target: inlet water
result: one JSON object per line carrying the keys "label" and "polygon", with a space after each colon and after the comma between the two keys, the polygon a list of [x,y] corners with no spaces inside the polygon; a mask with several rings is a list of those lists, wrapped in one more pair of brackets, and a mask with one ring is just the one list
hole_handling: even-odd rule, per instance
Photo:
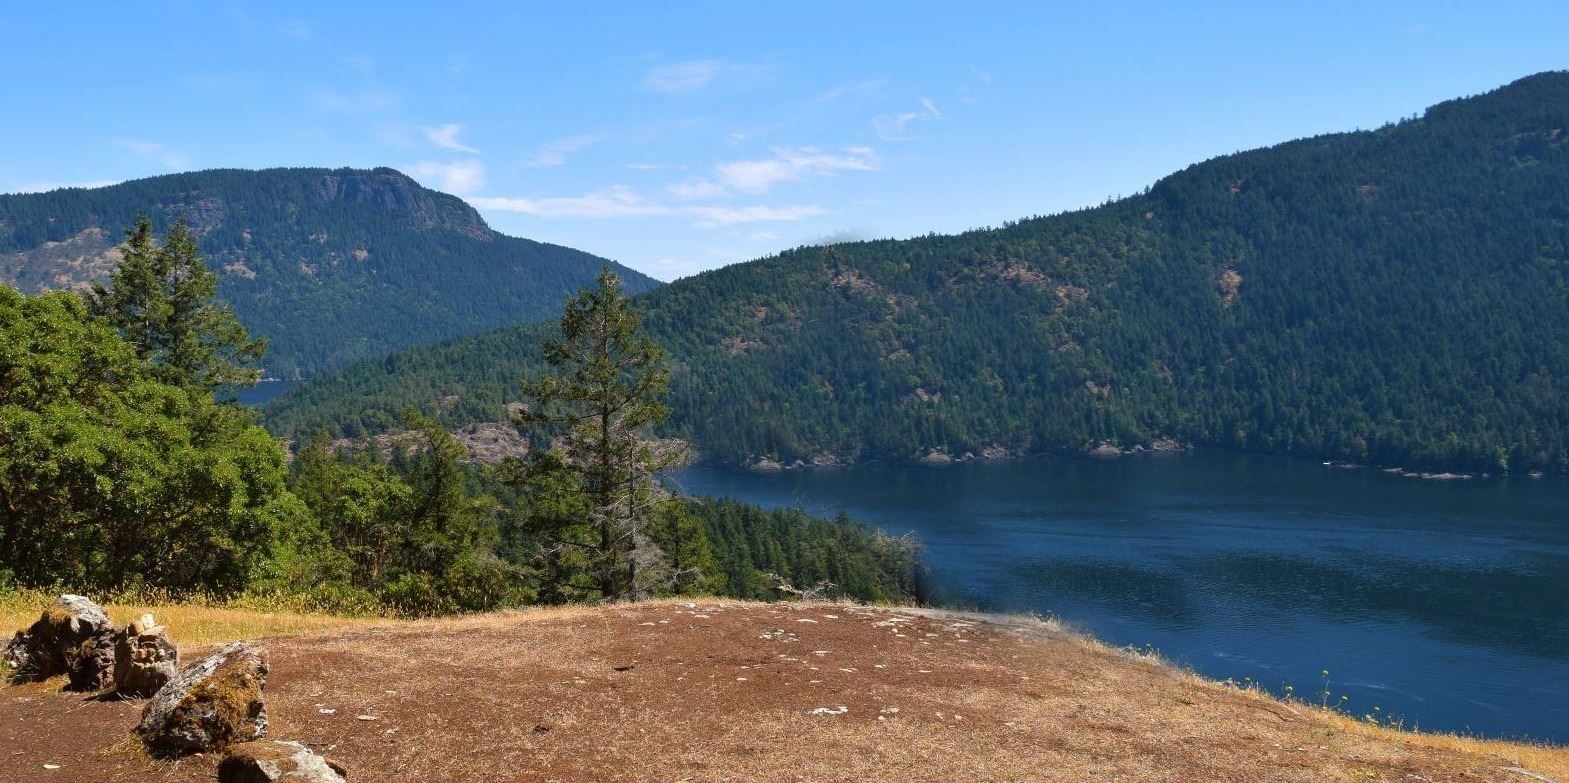
{"label": "inlet water", "polygon": [[1143,456],[1112,461],[1053,460],[932,467],[879,465],[760,474],[696,467],[674,477],[687,494],[731,496],[768,506],[796,506],[829,516],[840,511],[894,533],[915,533],[921,540],[944,602],[988,609],[1052,614],[1113,644],[1148,647],[1211,678],[1253,682],[1318,702],[1328,669],[1328,700],[1359,716],[1376,711],[1424,729],[1569,742],[1569,481],[1559,478],[1497,477],[1448,482],[1403,478],[1374,470],[1331,468],[1312,461],[1217,453]]}

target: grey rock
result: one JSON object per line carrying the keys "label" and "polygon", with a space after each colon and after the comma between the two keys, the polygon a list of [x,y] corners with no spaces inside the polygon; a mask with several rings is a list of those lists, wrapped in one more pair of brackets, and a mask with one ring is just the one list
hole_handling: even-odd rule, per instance
{"label": "grey rock", "polygon": [[115,642],[120,632],[112,626],[101,630],[98,634],[82,643],[76,650],[74,655],[68,655],[68,690],[86,692],[97,692],[111,687],[114,682],[113,675],[115,664]]}
{"label": "grey rock", "polygon": [[145,697],[154,695],[178,673],[178,650],[166,637],[164,628],[158,625],[152,615],[144,614],[140,619],[131,623],[117,637],[114,650],[114,684],[117,693],[127,696]]}
{"label": "grey rock", "polygon": [[347,773],[342,766],[318,755],[301,743],[290,741],[257,741],[232,745],[218,767],[219,783],[273,783],[279,781],[294,781],[300,783],[346,783]]}
{"label": "grey rock", "polygon": [[159,690],[147,704],[135,732],[154,755],[171,756],[219,750],[233,744],[261,739],[266,736],[268,722],[263,696],[268,667],[265,651],[237,641],[185,668]]}
{"label": "grey rock", "polygon": [[113,637],[116,630],[103,609],[84,596],[65,594],[51,604],[27,630],[18,633],[6,647],[3,655],[13,682],[42,681],[61,674],[68,674],[71,689],[95,691],[108,683],[113,664]]}
{"label": "grey rock", "polygon": [[7,676],[14,681],[19,681],[22,676],[22,672],[28,668],[32,659],[31,652],[31,639],[25,631],[17,631],[12,639],[0,653],[0,667]]}

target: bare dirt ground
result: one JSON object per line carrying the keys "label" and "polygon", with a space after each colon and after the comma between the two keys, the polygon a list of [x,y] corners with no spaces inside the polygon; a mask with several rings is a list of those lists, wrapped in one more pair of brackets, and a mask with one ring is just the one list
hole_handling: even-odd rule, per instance
{"label": "bare dirt ground", "polygon": [[[353,781],[1310,781],[1494,781],[1512,783],[1551,780],[1569,765],[1567,751],[1383,731],[1197,678],[1038,622],[844,605],[658,602],[614,607],[532,611],[435,622],[370,625],[263,639],[273,670],[266,688],[273,738],[299,740],[347,766]],[[128,735],[142,705],[62,693],[59,681],[0,689],[0,781],[211,781],[218,759],[200,756],[174,764],[147,759]],[[195,661],[202,648],[187,648],[184,660]]]}

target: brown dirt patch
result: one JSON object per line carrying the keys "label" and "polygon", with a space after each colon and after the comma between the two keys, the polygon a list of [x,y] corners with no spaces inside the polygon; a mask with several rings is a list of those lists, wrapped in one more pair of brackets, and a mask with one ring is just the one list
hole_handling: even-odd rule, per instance
{"label": "brown dirt patch", "polygon": [[[402,623],[267,639],[272,671],[266,690],[273,738],[299,740],[341,763],[360,781],[1313,781],[1488,781],[1528,783],[1508,749],[1531,750],[1530,763],[1563,764],[1563,752],[1497,744],[1505,756],[1478,752],[1462,741],[1440,748],[1426,736],[1363,729],[1309,709],[1211,683],[1033,620],[983,620],[956,614],[834,605],[657,602],[632,606],[522,612],[426,623]],[[141,703],[86,700],[49,684],[0,691],[0,781],[211,781],[217,758],[194,758],[175,765],[147,760],[127,738]]]}

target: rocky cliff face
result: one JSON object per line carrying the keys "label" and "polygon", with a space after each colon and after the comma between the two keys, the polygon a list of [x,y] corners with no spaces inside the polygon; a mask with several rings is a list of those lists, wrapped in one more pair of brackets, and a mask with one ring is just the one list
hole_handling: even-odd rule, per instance
{"label": "rocky cliff face", "polygon": [[410,225],[422,229],[445,228],[482,240],[490,240],[495,236],[478,212],[459,198],[426,189],[402,173],[388,168],[379,168],[371,171],[341,170],[321,175],[314,194],[324,201],[334,201],[372,206],[385,211],[407,215]]}

